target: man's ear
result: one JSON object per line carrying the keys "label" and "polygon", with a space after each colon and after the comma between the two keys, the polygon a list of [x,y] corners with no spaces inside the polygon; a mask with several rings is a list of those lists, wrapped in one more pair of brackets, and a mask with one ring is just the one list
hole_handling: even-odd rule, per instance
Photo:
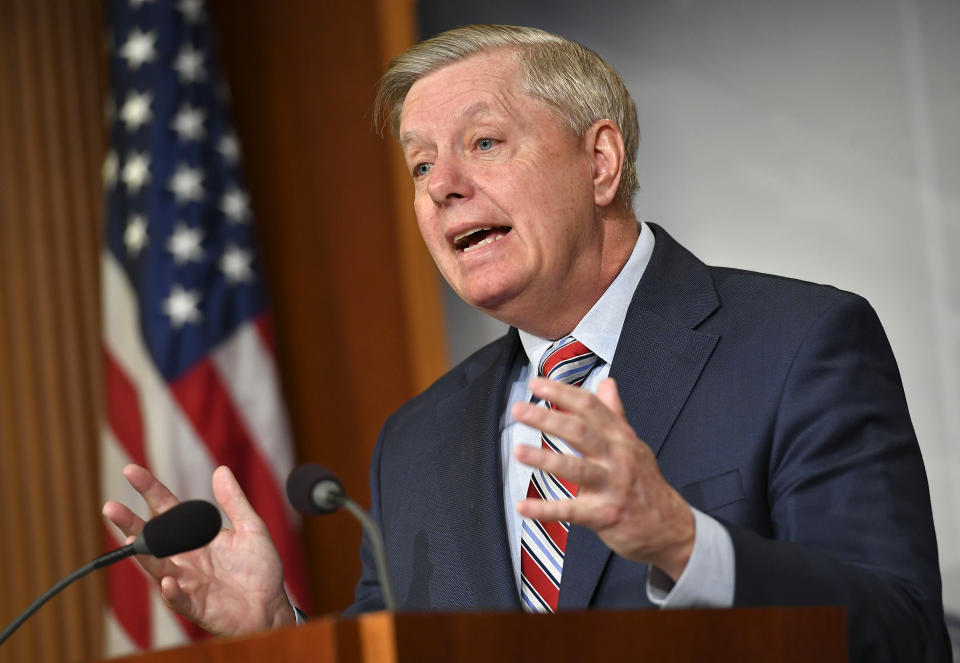
{"label": "man's ear", "polygon": [[605,207],[616,201],[624,165],[625,151],[622,133],[616,123],[608,119],[602,119],[594,123],[585,134],[586,147],[592,157],[593,173],[594,198],[596,206]]}

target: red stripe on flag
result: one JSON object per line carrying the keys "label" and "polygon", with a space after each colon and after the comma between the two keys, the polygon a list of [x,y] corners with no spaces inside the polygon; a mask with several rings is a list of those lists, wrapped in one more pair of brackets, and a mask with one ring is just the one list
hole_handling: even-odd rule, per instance
{"label": "red stripe on flag", "polygon": [[258,317],[253,322],[263,345],[267,349],[271,356],[276,357],[275,346],[275,335],[272,316],[268,313],[264,313]]}
{"label": "red stripe on flag", "polygon": [[128,458],[143,467],[147,465],[139,397],[134,385],[108,349],[104,348],[105,384],[107,400],[107,420],[115,438],[123,448]]}
{"label": "red stripe on flag", "polygon": [[[131,559],[125,559],[106,568],[107,582],[107,593],[110,608],[115,618],[125,633],[140,650],[150,649],[152,645],[152,627],[150,621],[150,581]],[[105,530],[105,549],[109,550],[118,547],[112,535]]]}
{"label": "red stripe on flag", "polygon": [[217,464],[230,466],[254,508],[266,524],[283,563],[285,580],[299,606],[308,610],[305,566],[301,549],[287,518],[285,498],[268,465],[253,442],[247,427],[237,413],[231,398],[211,360],[207,358],[170,385],[171,391]]}

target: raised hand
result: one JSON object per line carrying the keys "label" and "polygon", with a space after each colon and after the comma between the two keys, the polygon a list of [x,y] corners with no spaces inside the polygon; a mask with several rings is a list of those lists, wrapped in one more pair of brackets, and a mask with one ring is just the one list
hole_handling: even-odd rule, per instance
{"label": "raised hand", "polygon": [[695,535],[694,518],[688,504],[665,480],[649,447],[638,438],[628,422],[614,381],[608,378],[600,383],[597,394],[555,381],[535,377],[530,384],[533,394],[556,405],[560,409],[552,410],[527,402],[516,403],[512,412],[517,421],[561,438],[583,455],[578,457],[523,445],[516,447],[515,456],[522,463],[539,468],[579,484],[579,493],[575,499],[551,501],[528,499],[518,502],[517,509],[522,516],[539,520],[566,521],[591,528],[615,552],[626,559],[653,564],[676,581],[683,571],[692,551]]}
{"label": "raised hand", "polygon": [[[262,519],[256,514],[229,468],[219,466],[212,476],[214,497],[232,523],[232,529],[223,529],[210,544],[200,549],[162,559],[138,555],[137,561],[160,585],[162,598],[170,608],[214,634],[235,635],[295,623],[296,618],[283,586],[283,570],[279,556]],[[129,465],[122,470],[125,478],[144,499],[154,516],[179,503],[178,498],[149,471],[136,465]],[[126,506],[109,500],[103,507],[102,513],[130,538],[142,531],[145,522]]]}

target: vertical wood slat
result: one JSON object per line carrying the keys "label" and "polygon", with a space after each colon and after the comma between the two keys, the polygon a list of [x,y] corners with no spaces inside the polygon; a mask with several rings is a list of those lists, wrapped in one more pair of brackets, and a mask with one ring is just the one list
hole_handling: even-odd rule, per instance
{"label": "vertical wood slat", "polygon": [[[37,490],[47,501],[44,505],[52,515],[38,521],[53,524],[51,562],[56,577],[66,573],[83,562],[74,543],[87,528],[76,529],[74,524],[90,522],[81,508],[89,503],[89,497],[75,492],[71,462],[71,432],[76,426],[65,390],[69,378],[66,347],[71,339],[63,310],[70,299],[65,291],[63,273],[68,266],[65,255],[74,249],[65,244],[66,237],[57,230],[66,215],[66,194],[63,177],[63,134],[58,115],[67,100],[60,97],[60,59],[53,31],[55,14],[48,0],[27,2],[31,23],[37,27],[31,49],[36,95],[24,94],[25,101],[34,97],[32,107],[26,108],[25,117],[33,119],[27,128],[28,138],[36,133],[43,138],[28,146],[28,153],[37,153],[27,190],[29,197],[40,202],[35,209],[40,215],[29,222],[33,280],[38,296],[33,297],[37,335],[38,379],[36,399],[44,422],[42,444],[34,448],[39,452],[34,469],[38,477],[46,475],[48,482],[36,481]],[[82,649],[84,615],[77,591],[64,593],[49,612],[57,614],[59,629],[53,645],[65,653]]]}
{"label": "vertical wood slat", "polygon": [[[0,582],[5,589],[0,615],[4,624],[55,581],[100,553],[96,460],[99,389],[99,298],[96,278],[100,219],[97,181],[103,146],[100,117],[102,16],[99,0],[63,4],[52,0],[0,0],[0,461],[0,525]],[[0,650],[0,661],[68,661],[99,656],[102,594],[98,578],[80,582],[52,600]]]}
{"label": "vertical wood slat", "polygon": [[[438,273],[419,232],[413,205],[413,184],[401,152],[395,140],[388,134],[384,137],[387,143],[385,156],[388,161],[393,203],[394,221],[400,248],[400,276],[404,297],[404,313],[409,332],[408,350],[410,354],[414,382],[417,392],[425,389],[447,369],[446,335],[444,329]],[[415,0],[377,0],[378,33],[382,71],[385,71],[390,59],[410,47],[416,41]]]}
{"label": "vertical wood slat", "polygon": [[[32,45],[36,41],[35,26],[30,20],[27,3],[19,0],[15,4],[14,22],[16,29],[13,57],[17,71],[14,127],[16,135],[11,147],[20,158],[13,185],[8,193],[14,200],[16,216],[9,220],[11,243],[4,248],[13,270],[11,298],[12,309],[10,334],[13,344],[12,365],[15,383],[14,413],[17,424],[17,469],[22,479],[21,507],[26,515],[19,545],[25,547],[26,568],[30,593],[37,594],[55,581],[56,572],[49,552],[54,544],[52,537],[54,522],[44,524],[42,520],[51,510],[47,493],[36,489],[44,453],[38,449],[46,439],[38,393],[38,349],[36,345],[36,299],[46,295],[41,285],[33,282],[31,227],[38,218],[40,201],[33,192],[39,157],[36,146],[40,138],[32,113],[35,94]],[[38,660],[52,660],[56,653],[55,615],[51,609],[37,613],[20,635],[36,650]]]}
{"label": "vertical wood slat", "polygon": [[[14,153],[17,133],[14,121],[15,95],[3,92],[0,96],[0,486],[2,539],[0,543],[0,582],[4,587],[6,599],[0,603],[0,619],[6,625],[29,601],[29,558],[24,541],[26,519],[21,504],[21,474],[19,470],[19,450],[15,445],[16,440],[21,439],[17,414],[17,383],[14,364],[16,354],[12,326],[14,315],[14,283],[17,272],[14,253],[18,246],[15,234],[17,229],[10,221],[17,216],[19,202],[15,197],[18,167]],[[10,45],[16,43],[15,7],[9,3],[0,3],[0,90],[9,91],[18,89],[17,63]],[[24,637],[16,637],[7,642],[0,654],[8,661],[27,660],[28,642]]]}

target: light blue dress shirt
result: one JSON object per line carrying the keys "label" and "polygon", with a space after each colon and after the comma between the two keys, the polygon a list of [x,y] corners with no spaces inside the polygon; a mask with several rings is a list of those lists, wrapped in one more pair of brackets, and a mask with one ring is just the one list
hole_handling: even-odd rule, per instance
{"label": "light blue dress shirt", "polygon": [[[733,604],[734,582],[734,552],[731,537],[716,520],[691,507],[695,520],[695,541],[690,560],[676,584],[665,574],[654,568],[647,576],[647,596],[652,602],[665,608],[708,607],[729,607]],[[511,414],[514,403],[530,400],[532,396],[528,383],[537,373],[538,362],[553,341],[520,331],[526,362],[519,358],[512,370],[506,408],[501,417],[501,458],[506,522],[514,572],[518,588],[520,583],[520,532],[522,521],[514,506],[526,496],[532,472],[531,468],[515,460],[513,450],[518,445],[540,446],[540,432],[514,420]],[[587,378],[582,386],[595,394],[598,384],[608,375],[630,302],[653,252],[654,236],[646,224],[640,223],[638,240],[630,257],[618,276],[571,333],[602,360]]]}

